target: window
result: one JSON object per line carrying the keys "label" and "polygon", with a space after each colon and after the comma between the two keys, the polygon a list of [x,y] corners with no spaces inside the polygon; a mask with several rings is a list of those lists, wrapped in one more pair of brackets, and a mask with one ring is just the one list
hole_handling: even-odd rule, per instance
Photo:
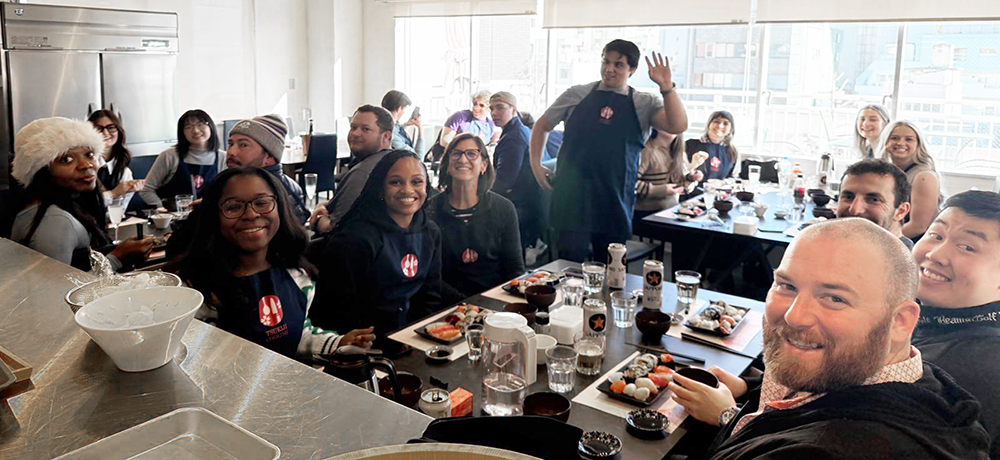
{"label": "window", "polygon": [[[954,48],[954,60],[947,60],[947,55],[903,61],[900,89],[901,108],[897,117],[916,120],[926,136],[938,169],[954,169],[968,171],[973,168],[986,173],[1000,174],[1000,120],[996,116],[996,108],[1000,103],[1000,70],[994,58],[997,49],[990,45],[1000,42],[1000,21],[967,21],[963,22],[923,22],[906,24],[906,36],[918,46],[917,55],[921,56],[940,48]],[[977,126],[975,130],[962,130],[954,128],[964,123]]]}
{"label": "window", "polygon": [[[539,16],[493,16],[477,17],[401,19],[404,47],[396,49],[403,89],[435,124],[455,111],[468,108],[470,94],[482,89],[511,91],[517,96],[520,109],[538,116],[568,87],[599,80],[600,50],[612,38],[633,40],[647,56],[652,49],[666,54],[689,118],[688,138],[700,136],[711,112],[726,109],[736,117],[736,145],[746,152],[808,157],[829,151],[849,162],[859,157],[853,148],[857,110],[865,104],[882,104],[899,118],[912,119],[923,129],[938,168],[1000,175],[1000,64],[997,60],[1000,21],[951,21],[896,23],[820,23],[745,25],[542,29]],[[630,84],[639,91],[658,92],[650,78],[642,58]],[[906,38],[901,57],[896,55],[900,31]],[[766,71],[758,77],[760,65],[766,62]],[[891,100],[898,87],[898,101]]]}

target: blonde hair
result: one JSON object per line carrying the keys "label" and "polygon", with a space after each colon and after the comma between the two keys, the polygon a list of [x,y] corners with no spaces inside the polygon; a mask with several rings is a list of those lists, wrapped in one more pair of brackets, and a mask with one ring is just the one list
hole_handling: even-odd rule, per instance
{"label": "blonde hair", "polygon": [[[856,117],[854,129],[855,133],[855,142],[863,157],[867,157],[867,139],[858,131],[858,121],[866,110],[872,110],[876,112],[883,121],[884,126],[890,124],[890,117],[886,108],[879,104],[869,104],[860,108]],[[873,145],[873,150],[878,148],[878,145]],[[883,132],[885,132],[885,127],[883,127]]]}
{"label": "blonde hair", "polygon": [[478,100],[485,100],[488,102],[490,98],[491,94],[488,90],[481,90],[483,91],[476,92],[472,97],[472,102],[474,103]]}
{"label": "blonde hair", "polygon": [[880,140],[881,158],[886,161],[892,162],[892,159],[886,148],[893,131],[900,126],[904,126],[909,128],[914,131],[917,139],[917,149],[913,159],[914,163],[929,167],[931,170],[936,171],[935,163],[928,151],[926,147],[925,137],[922,132],[913,121],[905,120],[898,120],[893,122],[883,130]]}

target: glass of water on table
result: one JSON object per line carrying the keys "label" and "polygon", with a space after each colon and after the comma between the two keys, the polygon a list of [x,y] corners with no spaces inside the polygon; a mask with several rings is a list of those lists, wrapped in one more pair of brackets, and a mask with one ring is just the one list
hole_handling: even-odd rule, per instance
{"label": "glass of water on table", "polygon": [[697,293],[701,281],[702,275],[696,271],[686,270],[679,270],[674,272],[674,278],[677,290],[677,296],[678,310],[683,307],[683,311],[687,312],[688,308],[697,301]]}
{"label": "glass of water on table", "polygon": [[119,228],[124,216],[124,200],[122,197],[118,197],[111,200],[111,202],[107,208],[107,213],[110,221],[114,229],[114,243],[119,243],[118,232]]}
{"label": "glass of water on table", "polygon": [[614,325],[619,328],[629,328],[633,326],[635,313],[637,304],[637,298],[633,293],[624,291],[615,291],[610,294],[611,304],[613,315]]}
{"label": "glass of water on table", "polygon": [[318,174],[316,173],[306,173],[304,176],[305,189],[306,197],[306,202],[309,203],[318,202],[316,192],[317,194]]}
{"label": "glass of water on table", "polygon": [[582,265],[582,269],[585,281],[585,290],[591,294],[599,292],[603,289],[603,285],[606,272],[606,264],[599,262],[584,262]]}
{"label": "glass of water on table", "polygon": [[583,280],[575,277],[568,277],[561,283],[561,288],[563,295],[563,305],[577,307],[582,307],[585,290]]}
{"label": "glass of water on table", "polygon": [[579,374],[592,376],[600,374],[603,360],[606,339],[604,335],[588,335],[581,331],[574,336],[574,350],[578,353],[576,369]]}
{"label": "glass of water on table", "polygon": [[568,346],[558,345],[546,350],[548,381],[548,385],[551,390],[558,393],[565,393],[573,390],[575,382],[575,377],[578,355],[575,349]]}
{"label": "glass of water on table", "polygon": [[482,351],[484,339],[484,331],[485,329],[483,325],[474,324],[467,327],[465,333],[467,343],[469,347],[468,358],[473,362],[478,362],[482,355]]}
{"label": "glass of water on table", "polygon": [[194,195],[186,194],[182,195],[175,195],[175,203],[177,212],[181,218],[186,218],[189,213],[191,212],[194,199]]}

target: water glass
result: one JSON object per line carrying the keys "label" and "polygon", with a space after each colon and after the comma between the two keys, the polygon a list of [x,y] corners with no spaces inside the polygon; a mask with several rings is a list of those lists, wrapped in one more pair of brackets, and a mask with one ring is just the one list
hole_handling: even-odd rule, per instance
{"label": "water glass", "polygon": [[475,325],[467,326],[465,334],[467,343],[469,347],[468,357],[473,363],[477,362],[481,359],[484,340],[484,333],[485,329],[483,325]]}
{"label": "water glass", "polygon": [[632,293],[621,291],[617,291],[610,294],[611,303],[613,314],[613,320],[616,327],[621,328],[629,328],[633,326],[634,322],[634,316],[636,311],[637,299]]}
{"label": "water glass", "polygon": [[714,203],[716,198],[716,193],[711,190],[706,190],[703,196],[703,200],[707,209],[711,209],[714,207]]}
{"label": "water glass", "polygon": [[696,271],[684,270],[679,270],[674,272],[674,277],[677,289],[677,299],[679,303],[685,305],[685,309],[689,306],[697,301],[697,292],[701,281],[702,275]]}
{"label": "water glass", "polygon": [[573,390],[576,377],[575,377],[578,354],[574,349],[568,346],[558,345],[547,350],[546,351],[548,379],[548,385],[551,390],[558,393],[565,393]]}
{"label": "water glass", "polygon": [[574,349],[578,354],[576,365],[576,371],[583,375],[596,375],[600,374],[603,361],[605,346],[605,335],[596,335],[590,336],[581,331],[574,336]]}
{"label": "water glass", "polygon": [[569,277],[562,283],[561,288],[563,295],[563,305],[577,307],[582,307],[585,290],[583,284],[583,280],[573,277]]}
{"label": "water glass", "polygon": [[304,176],[304,182],[305,186],[306,198],[307,202],[317,199],[316,192],[318,181],[318,173],[306,173]]}
{"label": "water glass", "polygon": [[599,262],[584,262],[582,265],[582,270],[584,275],[586,292],[591,294],[603,291],[602,290],[606,271],[606,264]]}
{"label": "water glass", "polygon": [[194,200],[194,196],[189,194],[182,195],[175,195],[175,202],[178,213],[184,216],[191,212],[191,207]]}

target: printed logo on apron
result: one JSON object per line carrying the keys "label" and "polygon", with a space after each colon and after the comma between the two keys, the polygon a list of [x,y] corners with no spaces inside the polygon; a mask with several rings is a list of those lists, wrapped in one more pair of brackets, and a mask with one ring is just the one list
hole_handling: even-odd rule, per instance
{"label": "printed logo on apron", "polygon": [[478,254],[474,249],[468,248],[463,251],[462,256],[462,261],[467,264],[476,262],[478,259]]}
{"label": "printed logo on apron", "polygon": [[196,190],[200,190],[203,186],[205,182],[205,181],[204,177],[200,175],[196,174],[192,175],[192,181]]}
{"label": "printed logo on apron", "polygon": [[721,164],[721,160],[717,157],[713,157],[710,161],[710,167],[711,171],[718,171]]}
{"label": "printed logo on apron", "polygon": [[271,327],[280,323],[283,318],[283,311],[280,299],[274,295],[268,295],[260,299],[258,309],[259,307],[259,317],[261,322],[264,326]]}
{"label": "printed logo on apron", "polygon": [[600,115],[603,120],[600,122],[608,124],[610,120],[614,115],[614,110],[609,106],[605,106],[600,110]]}
{"label": "printed logo on apron", "polygon": [[401,265],[402,271],[405,276],[409,278],[415,277],[418,271],[418,260],[415,254],[406,254],[401,261]]}
{"label": "printed logo on apron", "polygon": [[661,284],[662,279],[661,281],[662,275],[655,271],[651,271],[646,274],[646,282],[651,286],[657,286]]}

